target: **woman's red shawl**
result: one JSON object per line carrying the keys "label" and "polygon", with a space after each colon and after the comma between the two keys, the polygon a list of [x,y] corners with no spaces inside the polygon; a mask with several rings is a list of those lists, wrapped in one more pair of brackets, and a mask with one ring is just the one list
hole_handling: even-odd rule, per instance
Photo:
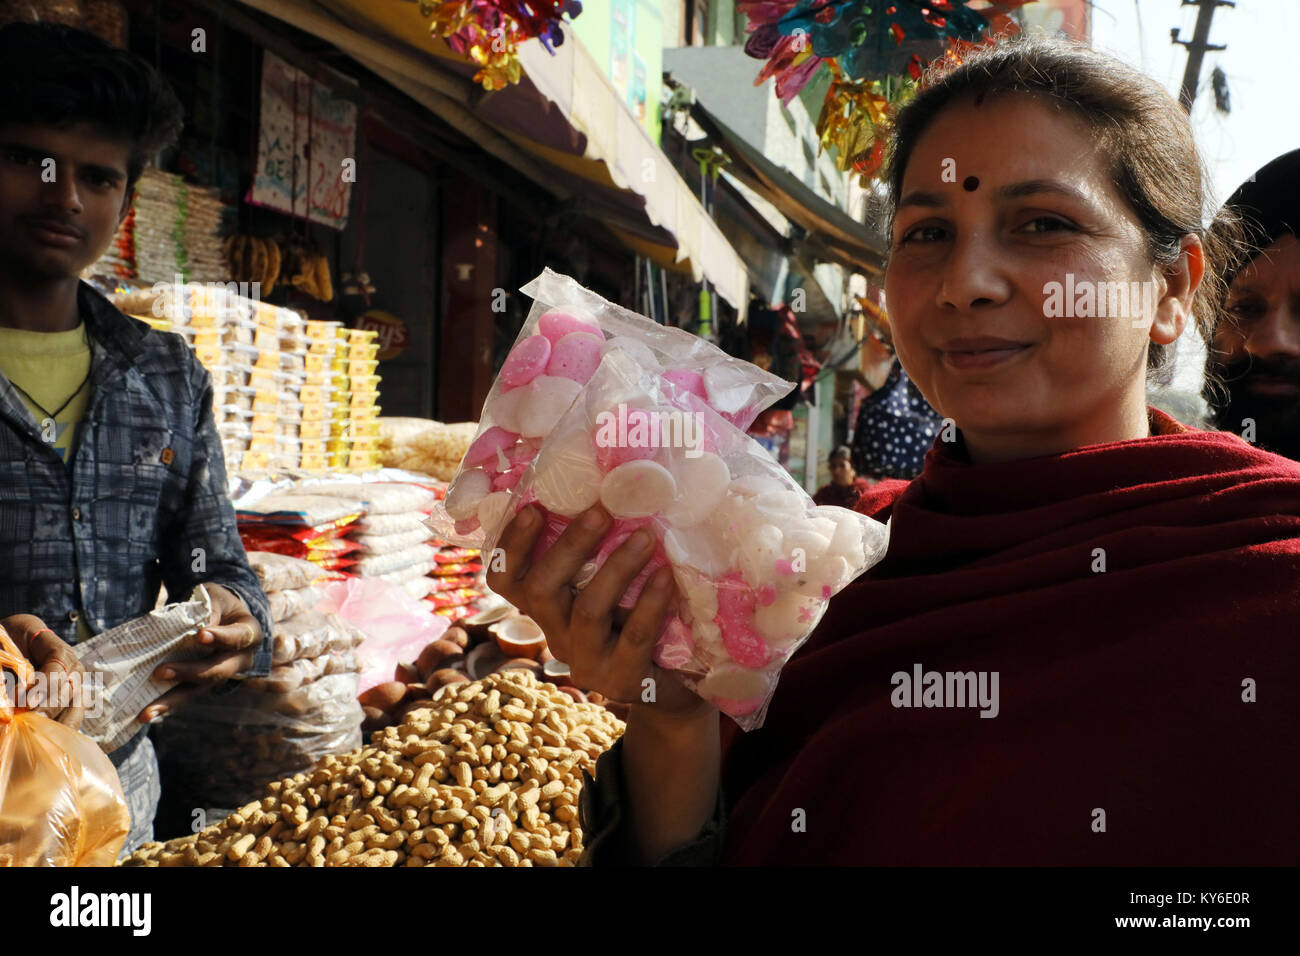
{"label": "woman's red shawl", "polygon": [[[825,863],[874,865],[947,864],[1217,865],[1300,864],[1300,464],[1256,449],[1233,434],[1191,430],[1152,408],[1152,437],[1084,447],[1064,454],[993,465],[970,465],[959,444],[936,441],[917,480],[875,486],[857,509],[893,522],[885,560],[836,597],[811,639],[784,669],[763,729],[745,735],[724,719],[724,789],[729,811],[725,862],[737,864]],[[927,672],[998,672],[998,716],[982,719],[978,707],[895,707],[893,675],[916,666]]]}

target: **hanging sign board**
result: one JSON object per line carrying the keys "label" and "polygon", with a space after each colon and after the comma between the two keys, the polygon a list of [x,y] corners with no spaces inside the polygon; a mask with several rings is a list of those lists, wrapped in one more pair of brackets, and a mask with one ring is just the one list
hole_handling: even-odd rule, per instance
{"label": "hanging sign board", "polygon": [[295,215],[340,230],[346,228],[352,185],[356,178],[356,104],[334,96],[329,88],[318,83],[267,50],[263,62],[257,170],[247,201]]}

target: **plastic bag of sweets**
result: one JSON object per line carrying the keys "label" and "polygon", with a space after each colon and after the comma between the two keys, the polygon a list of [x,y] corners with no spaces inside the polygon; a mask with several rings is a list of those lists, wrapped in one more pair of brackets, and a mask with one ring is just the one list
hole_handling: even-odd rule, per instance
{"label": "plastic bag of sweets", "polygon": [[761,411],[794,388],[793,384],[729,355],[708,342],[681,329],[667,327],[611,303],[571,279],[548,270],[521,290],[535,302],[487,397],[476,434],[440,508],[433,509],[432,527],[450,543],[478,546],[484,538],[484,516],[499,517],[495,510],[503,499],[490,496],[513,488],[553,427],[577,397],[605,355],[620,350],[653,375],[661,376],[694,394],[743,431]]}
{"label": "plastic bag of sweets", "polygon": [[[677,585],[676,605],[667,619],[656,648],[655,663],[677,672],[690,688],[749,730],[761,726],[782,666],[816,627],[830,598],[886,554],[888,527],[864,515],[838,507],[817,506],[761,446],[692,393],[640,368],[624,355],[609,354],[587,385],[584,397],[562,417],[505,505],[509,515],[535,501],[547,519],[533,556],[545,553],[572,519],[599,501],[615,520],[594,558],[581,571],[574,585],[584,587],[612,552],[640,527],[648,528],[657,540],[653,556],[619,603],[632,607],[651,573],[668,564]],[[484,528],[492,544],[505,521]]]}

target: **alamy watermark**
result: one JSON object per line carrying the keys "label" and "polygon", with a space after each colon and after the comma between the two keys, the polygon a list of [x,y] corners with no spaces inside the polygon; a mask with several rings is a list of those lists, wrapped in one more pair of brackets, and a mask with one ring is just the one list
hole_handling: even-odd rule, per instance
{"label": "alamy watermark", "polygon": [[595,443],[604,448],[684,448],[686,458],[698,458],[703,452],[703,424],[699,413],[676,410],[648,410],[637,408],[628,409],[625,403],[620,402],[616,411],[606,410],[596,414]]}
{"label": "alamy watermark", "polygon": [[1135,329],[1149,324],[1148,316],[1154,315],[1159,291],[1154,281],[1140,281],[1128,282],[1076,280],[1073,273],[1067,273],[1064,283],[1053,281],[1045,283],[1043,289],[1044,296],[1043,315],[1048,318],[1068,317],[1089,318],[1131,318]]}
{"label": "alamy watermark", "polygon": [[152,312],[155,318],[166,318],[175,324],[183,324],[193,317],[191,302],[196,292],[200,291],[216,312],[223,315],[235,306],[237,299],[261,301],[261,281],[186,283],[182,275],[175,274],[172,282],[155,282],[150,292],[155,296],[152,306]]}
{"label": "alamy watermark", "polygon": [[39,707],[53,707],[61,711],[73,707],[84,708],[84,717],[97,718],[102,716],[106,693],[104,674],[98,671],[68,674],[59,671],[49,674],[37,670],[30,684],[21,684],[12,672],[6,670],[0,678],[0,695],[15,708],[32,709]]}
{"label": "alamy watermark", "polygon": [[1000,711],[999,694],[999,671],[982,671],[950,672],[924,671],[921,663],[913,664],[912,672],[898,671],[891,676],[892,691],[891,702],[895,708],[926,707],[959,708],[980,707],[980,718],[995,718]]}

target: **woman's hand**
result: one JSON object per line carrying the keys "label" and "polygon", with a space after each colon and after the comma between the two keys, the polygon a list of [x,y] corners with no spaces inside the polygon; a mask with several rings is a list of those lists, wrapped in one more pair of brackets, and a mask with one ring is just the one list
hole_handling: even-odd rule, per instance
{"label": "woman's hand", "polygon": [[575,684],[631,704],[624,737],[623,775],[628,795],[628,822],[632,848],[639,862],[651,863],[695,837],[711,816],[717,801],[720,772],[719,717],[717,709],[691,692],[673,674],[653,664],[653,652],[674,591],[671,573],[666,567],[653,574],[630,613],[623,615],[617,603],[653,553],[654,539],[645,528],[637,531],[613,553],[585,588],[575,594],[569,586],[589,556],[597,549],[611,521],[599,506],[584,513],[536,563],[528,561],[543,526],[542,515],[532,506],[521,511],[505,529],[498,544],[505,567],[488,574],[487,585],[532,617],[542,627],[552,654],[569,664]]}
{"label": "woman's hand", "polygon": [[16,645],[43,677],[40,688],[34,687],[27,693],[27,706],[76,731],[81,725],[86,707],[85,695],[90,691],[85,682],[85,670],[73,648],[62,640],[38,617],[28,614],[18,614],[2,619],[0,625],[13,639]]}
{"label": "woman's hand", "polygon": [[640,529],[613,553],[585,588],[575,594],[570,585],[587,559],[597,549],[611,522],[607,513],[597,505],[569,525],[552,548],[534,564],[528,559],[543,527],[542,515],[531,505],[520,512],[503,531],[498,546],[501,552],[486,580],[489,587],[534,619],[545,633],[550,652],[569,665],[574,684],[635,706],[636,713],[673,720],[698,718],[713,709],[682,684],[675,675],[654,665],[652,655],[674,592],[671,571],[663,567],[651,577],[630,613],[617,606],[623,594],[651,556],[655,540],[648,530]]}

